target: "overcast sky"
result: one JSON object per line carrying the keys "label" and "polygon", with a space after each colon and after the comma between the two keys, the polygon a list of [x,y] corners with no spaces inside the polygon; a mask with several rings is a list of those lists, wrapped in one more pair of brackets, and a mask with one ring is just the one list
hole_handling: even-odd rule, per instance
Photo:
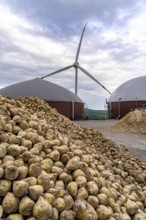
{"label": "overcast sky", "polygon": [[[63,67],[73,64],[75,60],[76,52],[82,30],[85,22],[88,22],[84,36],[79,58],[80,65],[84,68],[109,90],[112,92],[120,85],[126,81],[133,78],[145,75],[146,71],[146,0],[75,0],[71,1],[67,0],[0,0],[0,88],[4,87],[8,85],[43,76]],[[88,108],[95,109],[104,109],[105,100],[109,98],[109,94],[100,86],[93,81],[79,70],[79,87],[78,94],[85,103]],[[47,78],[46,80],[56,83],[74,92],[75,69],[71,69]]]}

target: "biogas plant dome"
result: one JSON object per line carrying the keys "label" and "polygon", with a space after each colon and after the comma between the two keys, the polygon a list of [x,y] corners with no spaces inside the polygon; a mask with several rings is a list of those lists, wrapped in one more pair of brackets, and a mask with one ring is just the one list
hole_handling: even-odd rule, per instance
{"label": "biogas plant dome", "polygon": [[55,84],[48,81],[43,80],[38,78],[30,80],[29,80],[14,84],[1,89],[0,90],[0,94],[7,95],[5,96],[13,98],[20,97],[27,97],[34,96],[47,101],[60,101],[67,102],[71,101],[75,102],[79,102],[83,103],[83,102],[80,98],[70,91],[66,89],[61,86]]}
{"label": "biogas plant dome", "polygon": [[80,98],[70,91],[66,89],[61,86],[55,84],[38,78],[30,80],[29,80],[11,85],[4,88],[0,89],[0,94],[6,96],[10,98],[25,97],[29,97],[34,96],[44,100],[52,107],[57,109],[58,112],[71,119],[80,119],[83,117],[84,111],[84,103]]}
{"label": "biogas plant dome", "polygon": [[146,76],[142,76],[130,80],[124,83],[115,90],[112,94],[109,99],[109,102],[119,102],[120,99],[121,103],[123,101],[127,101],[146,100]]}

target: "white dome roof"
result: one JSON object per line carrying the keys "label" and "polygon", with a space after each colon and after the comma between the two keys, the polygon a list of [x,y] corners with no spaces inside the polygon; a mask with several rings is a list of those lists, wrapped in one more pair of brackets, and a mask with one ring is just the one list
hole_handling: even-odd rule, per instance
{"label": "white dome roof", "polygon": [[55,84],[44,80],[37,78],[35,79],[34,79],[18,83],[8,86],[4,88],[0,89],[0,94],[5,95],[8,97],[12,98],[21,97],[27,97],[34,96],[47,101],[55,101],[70,102],[74,102],[83,103],[83,102],[80,98],[70,91],[60,86]]}
{"label": "white dome roof", "polygon": [[115,90],[111,95],[109,99],[109,102],[116,102],[120,100],[121,101],[131,101],[146,100],[146,76],[142,76],[130,80],[124,83]]}

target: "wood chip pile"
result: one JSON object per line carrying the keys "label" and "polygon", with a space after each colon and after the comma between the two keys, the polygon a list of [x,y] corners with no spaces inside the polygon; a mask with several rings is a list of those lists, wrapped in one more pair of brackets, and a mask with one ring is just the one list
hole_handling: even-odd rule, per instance
{"label": "wood chip pile", "polygon": [[104,138],[101,133],[96,130],[86,128],[76,125],[53,109],[44,101],[33,97],[29,98],[9,99],[0,95],[0,218],[10,220],[95,220],[146,220],[146,164],[133,157],[125,148],[119,148],[116,144],[109,140]]}
{"label": "wood chip pile", "polygon": [[138,110],[137,110],[130,112],[126,115],[119,121],[114,125],[111,128],[111,130],[116,131],[122,131],[135,132],[146,133],[146,109],[140,109]]}

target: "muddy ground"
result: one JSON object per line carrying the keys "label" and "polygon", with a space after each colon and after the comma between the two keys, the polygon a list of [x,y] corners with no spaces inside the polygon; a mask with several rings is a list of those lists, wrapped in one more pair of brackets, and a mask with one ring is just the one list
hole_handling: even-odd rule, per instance
{"label": "muddy ground", "polygon": [[89,120],[85,121],[75,121],[75,123],[83,125],[83,126],[92,128],[97,129],[102,132],[102,133],[105,137],[110,139],[120,145],[123,145],[138,158],[146,163],[146,134],[133,133],[127,132],[111,131],[110,128],[110,126],[114,125],[117,121],[117,120]]}

